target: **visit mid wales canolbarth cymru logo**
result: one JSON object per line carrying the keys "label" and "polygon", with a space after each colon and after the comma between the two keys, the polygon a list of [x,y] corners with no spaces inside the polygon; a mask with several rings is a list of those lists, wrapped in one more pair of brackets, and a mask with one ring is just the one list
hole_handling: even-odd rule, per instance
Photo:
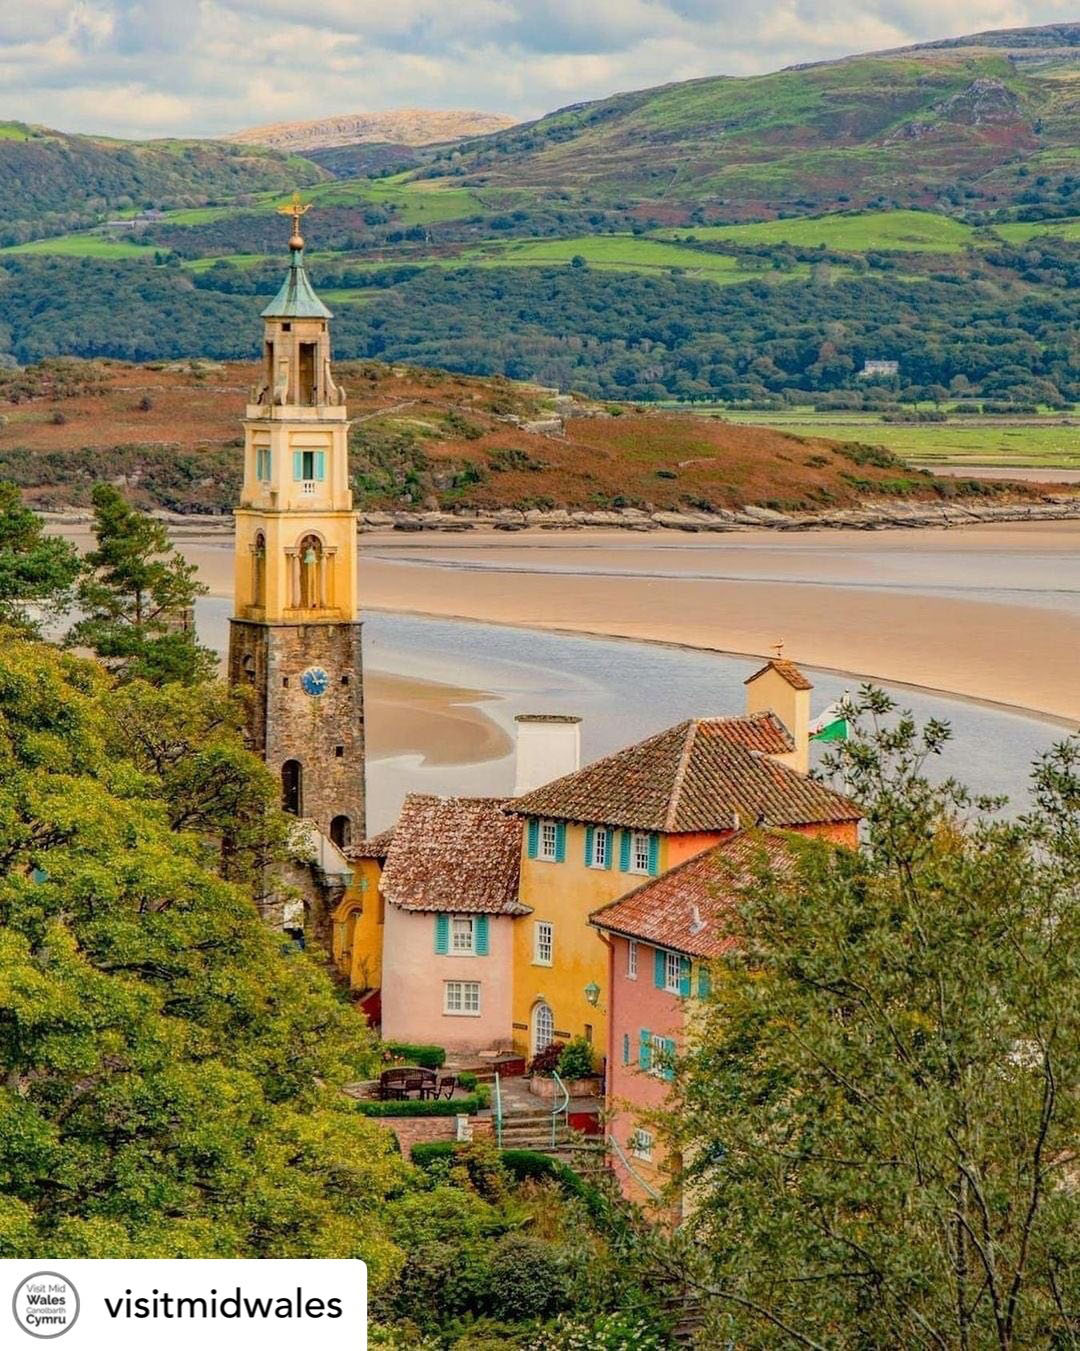
{"label": "visit mid wales canolbarth cymru logo", "polygon": [[12,1310],[16,1323],[28,1335],[41,1339],[52,1339],[63,1335],[73,1326],[79,1315],[79,1296],[72,1282],[58,1272],[41,1270],[26,1277],[16,1287],[12,1301]]}

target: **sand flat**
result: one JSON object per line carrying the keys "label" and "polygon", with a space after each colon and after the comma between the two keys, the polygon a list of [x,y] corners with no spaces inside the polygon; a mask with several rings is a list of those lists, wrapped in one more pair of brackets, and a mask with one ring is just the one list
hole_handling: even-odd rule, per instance
{"label": "sand flat", "polygon": [[[787,656],[809,665],[1025,708],[1073,722],[1080,720],[1080,521],[954,527],[950,530],[770,532],[716,535],[608,532],[366,534],[359,538],[361,604],[371,608],[673,643],[759,657],[783,639]],[[231,538],[226,534],[178,537],[177,544],[216,595],[232,594]]]}

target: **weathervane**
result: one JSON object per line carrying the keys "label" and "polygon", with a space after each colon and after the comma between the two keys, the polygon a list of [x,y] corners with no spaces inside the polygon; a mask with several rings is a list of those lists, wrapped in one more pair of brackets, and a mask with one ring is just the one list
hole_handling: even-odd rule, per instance
{"label": "weathervane", "polygon": [[300,221],[302,216],[311,209],[311,203],[303,204],[299,191],[294,191],[290,202],[276,208],[277,214],[292,215],[292,234],[289,240],[289,249],[302,249],[305,244],[300,232]]}
{"label": "weathervane", "polygon": [[784,645],[784,641],[782,640],[772,645],[775,651],[775,659],[778,660],[782,659]]}

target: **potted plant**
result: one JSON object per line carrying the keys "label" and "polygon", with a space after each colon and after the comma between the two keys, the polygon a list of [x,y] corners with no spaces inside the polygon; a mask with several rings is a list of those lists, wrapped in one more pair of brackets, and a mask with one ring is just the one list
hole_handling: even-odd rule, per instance
{"label": "potted plant", "polygon": [[552,1071],[557,1072],[570,1097],[596,1096],[599,1092],[600,1080],[596,1070],[592,1046],[583,1038],[577,1038],[567,1043],[553,1042],[529,1062],[530,1090],[536,1096],[553,1101],[559,1092]]}

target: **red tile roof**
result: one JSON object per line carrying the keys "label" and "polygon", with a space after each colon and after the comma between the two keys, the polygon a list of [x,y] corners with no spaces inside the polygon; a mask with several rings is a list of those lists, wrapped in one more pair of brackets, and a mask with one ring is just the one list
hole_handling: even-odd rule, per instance
{"label": "red tile roof", "polygon": [[522,821],[504,813],[505,798],[445,798],[413,793],[406,797],[387,856],[380,885],[387,902],[406,910],[519,915],[530,913],[517,899],[522,830]]}
{"label": "red tile roof", "polygon": [[360,841],[342,850],[347,858],[354,861],[366,859],[383,860],[387,857],[394,834],[392,827],[376,835]]}
{"label": "red tile roof", "polygon": [[750,684],[761,676],[772,670],[780,674],[795,690],[812,690],[814,686],[793,662],[778,657],[770,660],[761,668],[745,680],[743,684]]}
{"label": "red tile roof", "polygon": [[689,720],[511,801],[509,811],[525,815],[675,833],[728,830],[750,825],[785,826],[848,822],[860,819],[862,814],[856,804],[827,786],[775,761],[771,756],[792,751],[794,743],[781,722],[770,712],[747,717]]}
{"label": "red tile roof", "polygon": [[798,848],[806,846],[806,837],[768,831],[747,830],[707,850],[590,915],[590,922],[597,928],[698,958],[714,958],[735,946],[732,922],[741,892],[752,883],[763,866],[782,877],[791,873]]}

